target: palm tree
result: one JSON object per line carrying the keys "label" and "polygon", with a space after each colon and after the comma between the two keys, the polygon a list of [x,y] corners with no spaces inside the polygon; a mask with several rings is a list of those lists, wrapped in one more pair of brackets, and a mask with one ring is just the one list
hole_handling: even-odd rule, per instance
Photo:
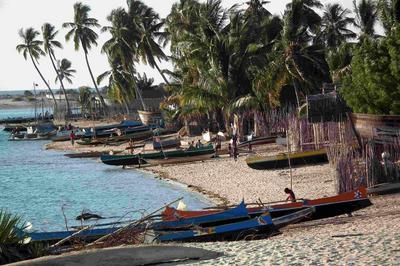
{"label": "palm tree", "polygon": [[356,34],[352,31],[348,29],[348,26],[354,24],[354,18],[347,17],[351,12],[347,9],[343,9],[341,5],[336,3],[337,4],[327,4],[324,8],[322,19],[322,27],[321,32],[322,38],[327,46],[328,47],[335,50],[343,43],[351,39],[356,37]]}
{"label": "palm tree", "polygon": [[42,80],[45,84],[52,96],[54,102],[55,110],[57,110],[57,102],[50,86],[42,74],[37,64],[40,56],[45,54],[40,46],[44,43],[36,38],[41,34],[34,29],[30,27],[25,30],[21,28],[19,32],[19,36],[23,41],[23,43],[16,46],[18,52],[23,54],[26,61],[29,56],[35,68]]}
{"label": "palm tree", "polygon": [[400,0],[379,0],[378,2],[378,6],[379,16],[386,33],[387,34],[391,31],[393,27],[396,23],[400,23]]}
{"label": "palm tree", "polygon": [[79,2],[74,4],[74,22],[67,22],[63,24],[63,28],[71,28],[71,30],[67,33],[65,37],[68,42],[72,37],[73,39],[76,52],[82,47],[85,56],[85,60],[93,83],[101,103],[104,113],[106,113],[107,108],[104,100],[99,90],[90,66],[88,56],[88,52],[93,45],[97,46],[97,42],[98,34],[91,28],[95,27],[96,28],[100,27],[97,19],[89,17],[90,7]]}
{"label": "palm tree", "polygon": [[55,62],[57,61],[56,56],[55,58],[54,48],[61,48],[62,50],[62,45],[59,41],[55,40],[56,34],[57,36],[58,31],[56,31],[54,26],[49,23],[45,23],[42,27],[43,45],[44,51],[49,57],[55,72],[56,72],[59,82],[60,80],[61,88],[62,90],[66,101],[67,107],[67,117],[69,116],[71,111],[70,108],[69,100],[68,100],[63,81],[58,70],[57,69]]}
{"label": "palm tree", "polygon": [[[111,69],[100,75],[97,80],[99,84],[105,77],[109,76],[109,87],[119,102],[124,104],[128,114],[129,112],[129,108],[128,104],[133,96],[140,96],[139,93],[135,92],[136,88],[135,80],[134,76],[136,72],[134,63],[137,62],[137,57],[135,53],[136,49],[133,45],[137,42],[134,40],[139,38],[137,31],[133,31],[131,30],[134,26],[128,13],[123,8],[119,8],[112,11],[110,15],[106,18],[111,22],[111,26],[102,27],[102,32],[109,31],[112,38],[105,42],[101,50],[107,54]],[[146,107],[143,101],[141,101],[143,110],[147,108]],[[135,91],[131,89],[135,87]]]}
{"label": "palm tree", "polygon": [[360,39],[367,37],[376,37],[375,30],[375,25],[378,19],[378,15],[377,4],[372,0],[362,0],[357,4],[356,0],[353,0],[354,13],[356,14],[355,26],[360,29]]}
{"label": "palm tree", "polygon": [[72,84],[72,79],[71,79],[74,75],[72,74],[76,73],[76,70],[71,68],[72,64],[68,59],[62,59],[60,64],[58,61],[59,66],[57,70],[57,75],[55,81],[56,84],[59,80],[59,82],[66,100],[68,113],[69,115],[71,111],[69,102],[65,88],[63,84],[64,79],[65,80],[70,84]]}
{"label": "palm tree", "polygon": [[166,84],[170,85],[169,81],[168,81],[158,65],[157,60],[167,60],[167,57],[163,51],[159,42],[166,40],[166,33],[161,31],[165,21],[160,20],[159,16],[154,10],[138,0],[128,0],[129,15],[136,26],[135,32],[136,31],[140,34],[136,44],[138,55],[141,60],[144,64],[148,64],[151,68],[156,68],[162,77]]}

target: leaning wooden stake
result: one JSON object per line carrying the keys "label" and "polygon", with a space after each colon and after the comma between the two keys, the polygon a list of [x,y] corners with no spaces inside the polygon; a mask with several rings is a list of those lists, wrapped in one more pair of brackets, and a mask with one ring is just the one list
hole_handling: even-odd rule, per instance
{"label": "leaning wooden stake", "polygon": [[88,245],[86,246],[89,247],[95,245],[100,242],[101,242],[106,239],[112,235],[116,234],[128,228],[133,225],[138,224],[150,218],[156,213],[160,211],[166,207],[175,203],[183,199],[183,197],[181,197],[169,203],[164,205],[164,206],[149,214],[142,218],[131,223],[130,223],[124,227],[121,228],[115,231],[100,238]]}

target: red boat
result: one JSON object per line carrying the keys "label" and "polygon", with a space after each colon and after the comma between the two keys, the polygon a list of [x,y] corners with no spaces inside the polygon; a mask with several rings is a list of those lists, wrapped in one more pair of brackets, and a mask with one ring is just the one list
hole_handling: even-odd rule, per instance
{"label": "red boat", "polygon": [[[304,199],[289,203],[271,205],[267,206],[266,204],[260,207],[251,207],[247,208],[250,218],[258,216],[264,212],[269,211],[272,218],[276,218],[311,207],[315,207],[315,212],[308,217],[308,220],[313,220],[327,218],[345,214],[349,214],[353,212],[367,207],[372,205],[371,201],[367,198],[367,192],[365,187],[361,187],[355,190],[334,196],[311,200]],[[162,215],[164,221],[171,221],[202,216],[214,214],[225,210],[223,209],[216,209],[193,211],[182,211],[168,206],[163,212]]]}

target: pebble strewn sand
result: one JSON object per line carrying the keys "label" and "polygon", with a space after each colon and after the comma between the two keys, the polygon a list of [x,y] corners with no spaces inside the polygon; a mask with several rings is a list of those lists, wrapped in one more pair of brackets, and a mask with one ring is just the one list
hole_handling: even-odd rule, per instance
{"label": "pebble strewn sand", "polygon": [[[236,162],[232,158],[226,157],[216,160],[181,165],[169,166],[160,166],[145,168],[159,173],[164,176],[185,184],[190,186],[199,187],[207,192],[215,193],[230,203],[234,204],[239,202],[243,199],[247,202],[254,202],[260,199],[264,202],[269,202],[287,199],[286,195],[283,191],[285,187],[290,187],[290,172],[288,169],[264,171],[254,170],[248,167],[245,161],[246,156],[244,155],[239,157]],[[293,183],[293,189],[298,198],[311,198],[334,195],[334,171],[328,164],[296,168],[292,169]],[[273,145],[267,154],[273,154],[284,149]]]}

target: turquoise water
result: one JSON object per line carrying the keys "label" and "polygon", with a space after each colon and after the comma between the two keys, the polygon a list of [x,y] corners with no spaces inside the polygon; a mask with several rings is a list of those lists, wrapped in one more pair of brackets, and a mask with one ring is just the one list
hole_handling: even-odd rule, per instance
{"label": "turquoise water", "polygon": [[22,108],[20,109],[0,109],[0,120],[2,119],[6,119],[12,117],[34,117],[34,109],[30,108]]}
{"label": "turquoise water", "polygon": [[22,215],[25,220],[31,222],[36,230],[43,231],[65,229],[64,220],[61,209],[63,206],[70,225],[77,223],[73,220],[84,208],[105,217],[120,216],[132,211],[143,209],[149,212],[183,195],[185,204],[190,208],[197,208],[209,206],[210,202],[200,194],[190,192],[180,185],[155,179],[153,175],[131,170],[124,170],[118,167],[107,166],[93,159],[74,159],[66,158],[62,153],[54,151],[47,151],[43,149],[46,141],[7,142],[8,134],[0,129],[0,209],[6,209],[16,214]]}

